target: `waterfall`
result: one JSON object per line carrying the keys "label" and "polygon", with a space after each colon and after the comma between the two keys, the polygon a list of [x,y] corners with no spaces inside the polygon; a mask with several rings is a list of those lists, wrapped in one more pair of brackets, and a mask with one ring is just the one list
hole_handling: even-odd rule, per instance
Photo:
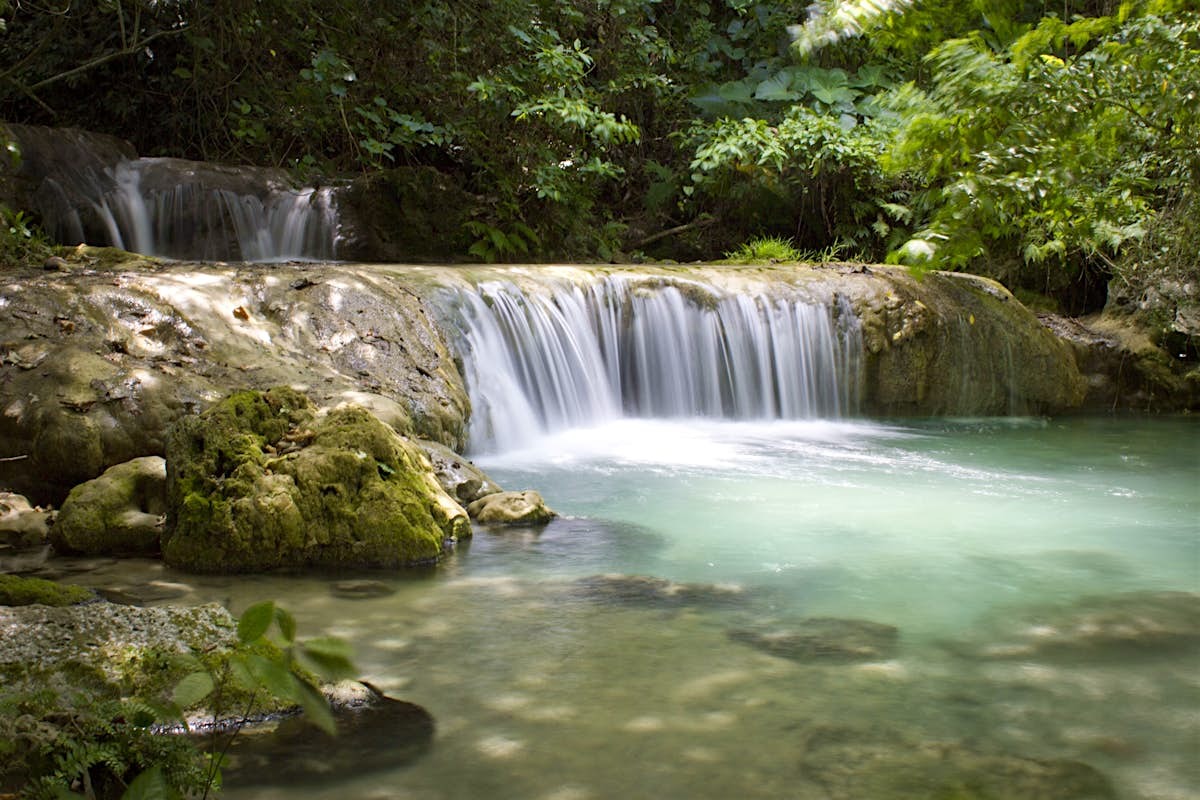
{"label": "waterfall", "polygon": [[239,170],[170,159],[141,158],[118,163],[99,172],[87,171],[49,181],[43,191],[42,213],[55,240],[71,244],[83,241],[114,246],[152,256],[183,259],[256,261],[329,260],[336,256],[338,221],[333,189],[292,188],[249,168]]}
{"label": "waterfall", "polygon": [[609,276],[581,284],[551,280],[523,288],[510,281],[486,281],[469,290],[456,290],[450,302],[472,404],[471,441],[474,449],[508,449],[543,433],[627,416],[756,419],[797,419],[841,416],[857,409],[861,336],[858,322],[844,300],[830,306],[805,302],[784,286],[752,293],[725,293],[698,282]]}

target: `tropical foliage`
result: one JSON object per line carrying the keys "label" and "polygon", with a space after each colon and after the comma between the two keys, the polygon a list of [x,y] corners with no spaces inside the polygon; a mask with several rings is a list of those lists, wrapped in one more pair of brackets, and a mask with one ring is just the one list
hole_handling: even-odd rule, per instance
{"label": "tropical foliage", "polygon": [[311,177],[410,167],[436,168],[479,200],[464,228],[470,256],[486,259],[615,258],[642,250],[650,257],[713,258],[756,236],[779,237],[811,251],[839,244],[856,255],[928,268],[970,268],[1058,297],[1075,310],[1099,307],[1110,278],[1130,287],[1163,270],[1194,270],[1200,16],[1193,0],[828,0],[814,5],[796,0],[624,0],[389,3],[384,0],[226,0],[166,3],[147,0],[80,0],[60,9],[0,1],[7,66],[0,68],[0,118],[84,127],[130,138],[141,152],[292,167]]}

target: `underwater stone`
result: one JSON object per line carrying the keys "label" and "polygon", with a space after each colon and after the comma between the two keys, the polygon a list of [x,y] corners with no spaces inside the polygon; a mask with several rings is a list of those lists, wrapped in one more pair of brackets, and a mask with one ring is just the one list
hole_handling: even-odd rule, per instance
{"label": "underwater stone", "polygon": [[344,599],[366,599],[379,598],[393,595],[397,591],[394,587],[382,581],[363,579],[347,580],[339,581],[331,586],[331,594],[336,597]]}
{"label": "underwater stone", "polygon": [[775,656],[803,662],[842,662],[885,659],[893,656],[897,648],[898,629],[892,626],[859,619],[825,618],[817,617],[800,620],[792,627],[768,631],[734,630],[727,633],[730,639],[750,646]]}
{"label": "underwater stone", "polygon": [[300,717],[285,718],[273,732],[235,738],[231,752],[231,765],[222,772],[229,785],[257,785],[290,786],[343,781],[377,770],[390,770],[411,762],[427,752],[432,743],[436,727],[432,715],[419,705],[387,697],[368,687],[371,695],[366,701],[340,702],[337,696],[330,697],[338,735],[332,737],[307,723]]}
{"label": "underwater stone", "polygon": [[724,603],[742,600],[746,592],[739,586],[726,584],[680,583],[652,576],[615,574],[604,574],[582,578],[575,583],[586,595],[605,602],[657,605],[684,605],[691,604]]}
{"label": "underwater stone", "polygon": [[1095,658],[1105,656],[1136,657],[1200,647],[1200,594],[1184,592],[1132,592],[1084,598],[1071,605],[1047,607],[1010,619],[999,620],[985,629],[991,632],[991,641],[967,650],[968,654],[983,658],[1006,659],[1048,659]]}
{"label": "underwater stone", "polygon": [[1033,759],[1010,754],[976,752],[961,744],[944,742],[909,742],[899,735],[884,736],[881,732],[827,728],[811,733],[802,756],[802,770],[822,787],[829,800],[926,800],[933,798],[980,800],[1113,800],[1118,796],[1108,779],[1089,764],[1061,759]]}

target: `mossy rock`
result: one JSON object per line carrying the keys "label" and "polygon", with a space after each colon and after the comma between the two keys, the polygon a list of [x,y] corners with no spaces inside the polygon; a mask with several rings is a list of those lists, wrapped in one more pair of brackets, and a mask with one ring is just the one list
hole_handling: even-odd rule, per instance
{"label": "mossy rock", "polygon": [[88,589],[78,586],[61,584],[38,578],[0,574],[0,606],[11,606],[41,605],[59,607],[74,605],[91,601],[96,599],[95,594]]}
{"label": "mossy rock", "polygon": [[165,504],[165,461],[159,456],[148,456],[111,467],[99,477],[75,487],[64,502],[50,536],[51,541],[60,552],[94,555],[126,555],[153,554],[159,551]]}
{"label": "mossy rock", "polygon": [[419,449],[362,407],[346,406],[321,415],[302,394],[286,388],[236,393],[200,416],[183,418],[170,432],[167,445],[168,517],[162,552],[168,564],[199,572],[241,572],[300,567],[391,567],[432,562],[441,556],[447,543],[471,533],[466,513],[437,483],[431,466]]}

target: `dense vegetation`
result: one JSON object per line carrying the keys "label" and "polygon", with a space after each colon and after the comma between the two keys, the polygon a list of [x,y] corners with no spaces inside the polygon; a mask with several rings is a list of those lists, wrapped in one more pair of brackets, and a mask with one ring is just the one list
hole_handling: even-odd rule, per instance
{"label": "dense vegetation", "polygon": [[812,8],[806,0],[590,0],[569,3],[529,0],[394,3],[383,0],[80,0],[32,4],[0,0],[6,63],[0,66],[0,119],[105,131],[131,140],[141,153],[288,166],[313,179],[352,172],[434,167],[479,200],[466,224],[472,254],[485,259],[654,257],[715,258],[754,237],[777,237],[804,251],[984,272],[1083,312],[1103,306],[1110,281],[1120,302],[1141,303],[1152,286],[1168,294],[1200,273],[1196,189],[1200,174],[1200,14],[1192,0],[831,0]]}

